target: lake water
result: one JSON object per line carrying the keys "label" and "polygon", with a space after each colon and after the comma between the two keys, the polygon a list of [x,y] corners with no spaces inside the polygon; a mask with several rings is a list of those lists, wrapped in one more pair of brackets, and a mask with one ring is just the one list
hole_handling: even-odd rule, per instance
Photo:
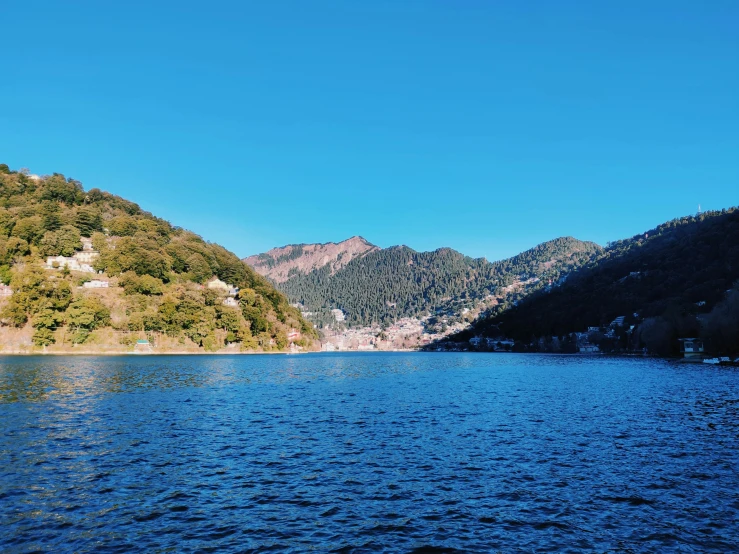
{"label": "lake water", "polygon": [[386,354],[320,354],[299,356],[117,357],[0,357],[0,551],[100,552],[279,551],[580,552],[584,551],[725,552],[739,550],[739,373],[734,369],[675,364],[657,360],[543,355],[390,353]]}

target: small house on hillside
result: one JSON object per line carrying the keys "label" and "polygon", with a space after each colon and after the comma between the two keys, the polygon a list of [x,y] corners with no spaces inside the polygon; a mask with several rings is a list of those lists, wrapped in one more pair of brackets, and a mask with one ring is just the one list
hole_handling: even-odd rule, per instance
{"label": "small house on hillside", "polygon": [[107,281],[99,280],[95,279],[97,280],[86,281],[88,282],[83,283],[83,287],[86,288],[109,288],[109,282]]}
{"label": "small house on hillside", "polygon": [[233,286],[226,283],[214,276],[214,277],[209,280],[206,284],[209,289],[218,290],[228,293],[233,287]]}
{"label": "small house on hillside", "polygon": [[230,297],[225,298],[222,303],[224,306],[237,308],[239,306],[239,302],[234,298],[229,296]]}
{"label": "small house on hillside", "polygon": [[685,358],[689,358],[702,357],[704,350],[704,345],[702,340],[697,338],[683,338],[678,340],[681,342],[681,351]]}
{"label": "small house on hillside", "polygon": [[287,335],[287,339],[292,342],[293,341],[299,340],[301,335],[300,332],[295,329],[291,329],[288,333]]}
{"label": "small house on hillside", "polygon": [[11,296],[13,292],[10,286],[0,283],[0,297],[6,297]]}

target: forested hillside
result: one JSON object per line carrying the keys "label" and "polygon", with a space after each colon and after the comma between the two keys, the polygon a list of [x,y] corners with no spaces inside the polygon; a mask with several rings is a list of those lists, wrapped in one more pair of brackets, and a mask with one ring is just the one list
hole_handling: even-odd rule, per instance
{"label": "forested hillside", "polygon": [[[42,177],[10,170],[6,164],[0,164],[0,280],[12,288],[12,296],[5,298],[0,316],[6,328],[33,327],[33,344],[43,346],[66,341],[73,345],[117,338],[124,345],[138,338],[168,337],[172,342],[214,350],[232,344],[248,349],[286,348],[288,333],[294,329],[302,332],[305,345],[316,335],[312,328],[273,286],[228,250],[144,211],[135,203],[95,188],[85,191],[81,183],[58,174]],[[202,286],[214,277],[239,289],[228,300],[226,291]],[[94,292],[80,287],[94,278],[107,289]],[[69,256],[69,262],[62,260],[43,267],[48,256]],[[77,259],[90,264],[81,266]]]}
{"label": "forested hillside", "polygon": [[[728,314],[737,303],[726,296],[739,277],[739,209],[731,209],[673,220],[643,234],[611,244],[595,262],[571,275],[561,287],[536,293],[495,317],[485,319],[456,338],[463,341],[474,335],[491,336],[505,336],[518,340],[528,342],[540,337],[562,336],[594,326],[607,325],[618,316],[625,316],[628,323],[637,325],[632,341],[632,347],[646,345],[658,353],[675,353],[678,346],[677,338],[706,332],[707,326],[701,323],[710,321],[714,330],[723,326],[717,319]],[[721,338],[705,336],[724,344],[733,340],[739,349],[739,336]],[[734,323],[725,322],[724,329],[735,326],[739,319],[739,313],[734,315]],[[714,307],[720,307],[714,314],[708,315]]]}
{"label": "forested hillside", "polygon": [[373,323],[386,323],[398,318],[433,313],[437,310],[459,310],[495,296],[504,306],[531,291],[555,282],[572,269],[588,261],[601,250],[599,246],[568,237],[550,241],[512,258],[492,263],[484,259],[469,258],[449,248],[444,248],[431,252],[417,252],[405,246],[370,251],[354,259],[335,272],[329,265],[307,273],[298,273],[279,285],[292,301],[301,303],[306,311],[315,312],[335,308],[343,310],[350,325],[367,325]]}

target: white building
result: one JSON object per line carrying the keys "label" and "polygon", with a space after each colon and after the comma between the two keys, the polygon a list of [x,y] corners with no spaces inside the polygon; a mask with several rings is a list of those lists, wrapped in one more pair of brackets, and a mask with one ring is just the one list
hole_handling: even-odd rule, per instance
{"label": "white building", "polygon": [[99,256],[99,253],[95,251],[87,251],[83,250],[83,251],[75,253],[73,257],[80,263],[89,264],[91,265]]}
{"label": "white building", "polygon": [[48,256],[46,262],[46,269],[61,269],[66,266],[71,271],[76,271],[90,273],[95,273],[94,268],[88,263],[83,263],[75,257],[53,256]]}
{"label": "white building", "polygon": [[88,288],[109,288],[109,283],[108,281],[98,280],[91,280],[91,281],[84,282],[83,287]]}
{"label": "white building", "polygon": [[229,296],[223,300],[222,304],[225,306],[237,308],[239,306],[239,302],[234,298]]}
{"label": "white building", "polygon": [[332,309],[331,312],[337,322],[341,322],[345,321],[345,316],[342,310],[340,309]]}
{"label": "white building", "polygon": [[231,291],[235,291],[233,295],[235,295],[238,290],[232,285],[224,282],[214,276],[206,284],[207,288],[215,290],[219,290],[226,293],[230,294]]}
{"label": "white building", "polygon": [[683,338],[678,339],[681,343],[681,351],[686,359],[687,358],[702,357],[704,350],[704,344],[702,340],[697,338]]}

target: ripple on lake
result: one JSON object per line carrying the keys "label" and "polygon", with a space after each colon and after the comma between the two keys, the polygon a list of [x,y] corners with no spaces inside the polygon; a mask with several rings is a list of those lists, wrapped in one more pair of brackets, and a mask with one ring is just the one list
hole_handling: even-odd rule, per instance
{"label": "ripple on lake", "polygon": [[210,547],[226,551],[265,549],[304,551],[308,548],[409,551],[426,545],[463,551],[515,550],[582,551],[728,551],[738,548],[739,375],[735,370],[674,365],[663,361],[590,357],[486,354],[349,354],[343,355],[196,357],[9,357],[0,359],[0,527],[0,550],[93,551],[142,549],[186,551]]}

